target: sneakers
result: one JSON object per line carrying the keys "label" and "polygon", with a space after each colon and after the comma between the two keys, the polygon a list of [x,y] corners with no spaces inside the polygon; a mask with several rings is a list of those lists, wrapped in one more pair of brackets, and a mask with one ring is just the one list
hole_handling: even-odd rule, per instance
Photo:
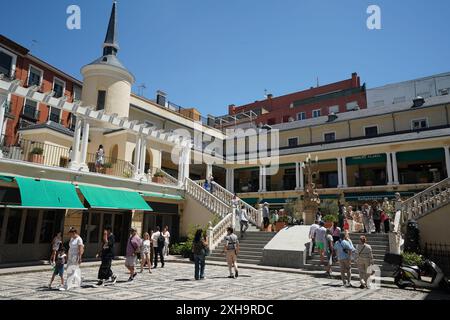
{"label": "sneakers", "polygon": [[115,284],[117,280],[117,276],[113,275],[111,278],[112,285],[113,284]]}
{"label": "sneakers", "polygon": [[361,289],[363,289],[367,287],[363,284],[362,284],[358,287]]}
{"label": "sneakers", "polygon": [[234,275],[231,275],[227,277],[230,278],[234,279],[235,278]]}
{"label": "sneakers", "polygon": [[164,268],[164,265],[166,264],[162,263],[161,268]]}
{"label": "sneakers", "polygon": [[235,274],[235,278],[238,278],[238,271],[236,269]]}
{"label": "sneakers", "polygon": [[136,277],[137,273],[135,272],[132,277],[134,279]]}
{"label": "sneakers", "polygon": [[127,281],[129,282],[133,281],[133,277],[130,276]]}
{"label": "sneakers", "polygon": [[97,282],[97,286],[104,286],[104,280],[100,279],[102,280],[100,280]]}
{"label": "sneakers", "polygon": [[52,289],[52,287],[50,283],[47,285],[48,290],[49,289]]}

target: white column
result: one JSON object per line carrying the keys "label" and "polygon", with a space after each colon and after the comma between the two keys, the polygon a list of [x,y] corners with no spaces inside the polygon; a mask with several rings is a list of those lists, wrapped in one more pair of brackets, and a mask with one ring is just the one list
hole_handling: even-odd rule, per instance
{"label": "white column", "polygon": [[341,157],[342,165],[342,187],[344,188],[348,187],[347,176],[346,158],[344,156],[342,159]]}
{"label": "white column", "polygon": [[295,162],[295,167],[296,183],[296,188],[294,189],[299,190],[300,190],[300,174],[299,170],[300,164],[299,162]]}
{"label": "white column", "polygon": [[140,158],[141,144],[141,140],[142,140],[140,136],[136,136],[136,141],[134,155],[134,177],[135,179],[139,179],[139,168]]}
{"label": "white column", "polygon": [[397,185],[399,184],[398,173],[398,168],[397,163],[396,152],[392,152],[392,159],[393,173],[393,177],[394,179],[393,184]]}
{"label": "white column", "polygon": [[[7,101],[8,95],[2,93],[1,95],[0,93],[0,144],[4,138],[3,135],[2,137],[4,128],[3,129],[4,123],[4,119],[7,103]],[[3,156],[1,148],[0,149],[0,158],[4,157]]]}
{"label": "white column", "polygon": [[261,166],[260,173],[261,171],[261,175],[262,185],[261,191],[264,192],[267,190],[266,185],[266,168],[265,166]]}
{"label": "white column", "polygon": [[89,122],[85,119],[84,118],[83,124],[82,135],[81,148],[80,163],[80,167],[81,171],[88,172],[89,172],[89,168],[87,164],[86,165],[87,156],[89,132],[90,126]]}
{"label": "white column", "polygon": [[342,173],[341,158],[337,158],[337,162],[338,176],[338,188],[341,188],[342,186]]}
{"label": "white column", "polygon": [[231,192],[234,193],[234,169],[232,168],[227,168],[226,171],[226,189]]}
{"label": "white column", "polygon": [[69,168],[69,169],[74,170],[79,170],[79,166],[80,150],[79,151],[80,146],[80,142],[82,123],[82,119],[79,117],[77,117],[74,134],[73,142],[72,147],[71,162]]}
{"label": "white column", "polygon": [[184,183],[184,168],[185,170],[184,161],[185,156],[184,154],[184,150],[183,148],[180,152],[178,168],[178,179],[179,185],[183,185]]}
{"label": "white column", "polygon": [[392,185],[393,183],[392,170],[391,153],[386,153],[387,158],[386,167],[387,174],[388,180],[388,185]]}
{"label": "white column", "polygon": [[147,141],[145,137],[142,137],[141,140],[141,144],[140,159],[139,174],[144,175],[145,173],[145,167],[146,153]]}
{"label": "white column", "polygon": [[212,164],[206,164],[206,180],[210,179],[210,178],[212,175]]}
{"label": "white column", "polygon": [[450,155],[449,146],[444,146],[445,156],[446,167],[447,173],[447,177],[450,177]]}
{"label": "white column", "polygon": [[184,170],[183,169],[184,176],[185,178],[189,178],[190,172],[190,167],[191,149],[189,148],[185,148],[185,153]]}
{"label": "white column", "polygon": [[305,163],[301,162],[299,164],[300,169],[299,173],[300,183],[300,190],[304,190],[304,174],[303,170],[304,168],[304,164]]}

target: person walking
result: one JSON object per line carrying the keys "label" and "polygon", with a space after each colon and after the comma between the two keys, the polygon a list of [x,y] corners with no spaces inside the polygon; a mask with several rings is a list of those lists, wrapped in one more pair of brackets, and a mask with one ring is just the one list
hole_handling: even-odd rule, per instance
{"label": "person walking", "polygon": [[52,277],[48,286],[49,289],[51,289],[52,284],[57,274],[60,276],[61,284],[59,288],[62,289],[64,286],[64,263],[65,265],[67,255],[66,254],[62,243],[60,243],[58,250],[56,250],[55,260],[55,264]]}
{"label": "person walking", "polygon": [[333,222],[333,226],[330,229],[333,240],[333,244],[334,243],[340,239],[341,229],[338,225],[337,221]]}
{"label": "person walking", "polygon": [[137,234],[137,230],[133,227],[131,228],[130,229],[130,236],[127,243],[126,252],[126,258],[125,265],[128,270],[129,270],[130,276],[128,280],[129,282],[134,280],[137,274],[135,271],[136,262],[137,258],[137,255],[140,254],[140,250],[142,243],[141,239],[140,238]]}
{"label": "person walking", "polygon": [[338,201],[338,224],[341,230],[343,230],[344,226],[345,212],[345,205]]}
{"label": "person walking", "polygon": [[352,286],[351,281],[351,257],[354,250],[353,246],[345,239],[345,234],[341,232],[340,238],[341,239],[334,244],[334,249],[336,252],[340,266],[341,278],[344,286],[350,287]]}
{"label": "person walking", "polygon": [[95,164],[96,172],[99,173],[103,171],[104,159],[104,152],[103,145],[99,145],[97,152],[96,150],[95,159]]}
{"label": "person walking", "polygon": [[148,232],[145,232],[143,238],[141,250],[141,269],[140,271],[142,274],[145,264],[147,264],[149,272],[150,273],[152,273],[151,268],[152,262],[151,257],[151,253],[152,243],[150,239],[150,236]]}
{"label": "person walking", "polygon": [[319,225],[319,221],[315,220],[317,221],[313,222],[315,223],[311,225],[309,233],[309,237],[311,241],[310,240],[310,245],[309,256],[311,256],[314,252],[316,243],[315,240],[315,231],[320,227]]}
{"label": "person walking", "polygon": [[324,263],[324,258],[326,238],[327,229],[324,226],[324,222],[320,220],[319,224],[319,228],[315,230],[314,238],[315,238],[316,245],[318,249],[320,256],[320,262],[322,266]]}
{"label": "person walking", "polygon": [[171,236],[169,231],[169,227],[167,226],[165,226],[163,233],[163,235],[165,239],[164,247],[163,250],[163,254],[164,256],[168,256],[169,255],[169,251],[170,237]]}
{"label": "person walking", "polygon": [[334,240],[330,229],[327,229],[326,232],[326,250],[325,248],[327,260],[326,269],[326,275],[331,278],[332,273],[331,269],[333,261],[334,251]]}
{"label": "person walking", "polygon": [[98,281],[97,286],[103,286],[106,280],[110,279],[115,285],[117,277],[113,273],[111,269],[112,261],[114,257],[114,249],[115,239],[110,226],[106,226],[103,234],[102,241],[103,245],[100,253],[98,253],[96,257],[101,257],[101,264],[98,273]]}
{"label": "person walking", "polygon": [[70,238],[69,243],[69,247],[67,265],[67,272],[68,276],[66,282],[66,289],[69,290],[75,288],[79,288],[81,285],[81,271],[80,267],[84,250],[84,246],[82,238],[78,234],[77,228],[71,227],[69,231]]}
{"label": "person walking", "polygon": [[377,201],[374,201],[372,207],[373,210],[372,215],[373,220],[375,227],[375,231],[376,233],[380,233],[381,231],[380,227],[381,225],[381,210]]}
{"label": "person walking", "polygon": [[51,265],[54,266],[55,264],[56,256],[61,244],[62,244],[62,233],[60,232],[58,232],[52,241],[52,252],[50,260]]}
{"label": "person walking", "polygon": [[160,256],[161,264],[161,266],[163,269],[165,264],[164,259],[163,250],[165,243],[165,239],[163,235],[160,230],[159,226],[156,227],[156,232],[153,233],[152,238],[153,245],[154,251],[154,263],[153,268],[157,268],[158,260],[158,255]]}
{"label": "person walking", "polygon": [[192,251],[194,255],[194,264],[195,262],[194,276],[195,280],[204,280],[205,262],[205,258],[207,253],[208,247],[207,241],[205,236],[203,236],[203,230],[199,228],[196,232],[194,237]]}
{"label": "person walking", "polygon": [[242,205],[242,207],[239,213],[240,231],[240,235],[241,239],[244,237],[245,233],[249,226],[248,216],[247,215],[247,211],[244,205]]}
{"label": "person walking", "polygon": [[372,217],[371,216],[371,209],[368,204],[369,203],[365,203],[363,206],[362,211],[362,217],[364,229],[364,233],[371,233],[371,226],[370,221]]}
{"label": "person walking", "polygon": [[268,227],[270,222],[269,219],[270,214],[268,205],[269,205],[266,201],[263,205],[262,211],[263,221],[264,228],[266,231]]}
{"label": "person walking", "polygon": [[360,236],[360,244],[357,245],[356,251],[357,259],[357,263],[360,279],[360,289],[366,288],[370,288],[370,284],[369,280],[372,273],[373,267],[373,254],[371,246],[366,243],[367,241],[365,236]]}
{"label": "person walking", "polygon": [[[230,274],[228,278],[237,278],[238,274],[237,257],[239,253],[239,244],[238,237],[234,233],[233,227],[227,227],[227,234],[225,237],[225,244],[223,252],[226,256],[227,264],[228,264],[229,274]],[[234,274],[232,273],[234,268]]]}

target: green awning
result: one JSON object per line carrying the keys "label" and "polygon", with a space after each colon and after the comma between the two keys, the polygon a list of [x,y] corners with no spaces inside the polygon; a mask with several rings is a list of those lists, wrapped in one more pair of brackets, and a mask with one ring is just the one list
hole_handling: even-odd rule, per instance
{"label": "green awning", "polygon": [[258,203],[259,198],[242,198],[240,199],[250,205],[254,205]]}
{"label": "green awning", "polygon": [[[395,198],[395,192],[371,192],[369,193],[345,193],[345,200],[349,201],[353,200],[354,201],[362,201],[379,200],[383,200],[384,198],[393,199]],[[402,198],[403,197],[411,197],[415,195],[415,192],[399,192]]]}
{"label": "green awning", "polygon": [[319,194],[319,198],[322,199],[339,199],[340,196],[337,194]]}
{"label": "green awning", "polygon": [[129,191],[114,189],[104,188],[92,186],[84,185],[80,185],[79,188],[82,193],[92,208],[113,209],[132,210],[136,210],[153,211],[153,210],[142,197],[138,192]]}
{"label": "green awning", "polygon": [[398,152],[396,156],[397,156],[397,161],[399,162],[422,161],[444,161],[445,157],[444,148],[438,148],[436,149],[430,149],[413,151],[403,152]]}
{"label": "green awning", "polygon": [[77,194],[75,186],[70,183],[52,181],[48,180],[37,180],[32,178],[22,177],[14,177],[19,187],[21,198],[21,207],[34,208],[57,209],[86,209],[82,204]]}
{"label": "green awning", "polygon": [[154,192],[150,192],[148,193],[143,193],[142,196],[147,197],[153,197],[165,199],[174,200],[184,200],[184,198],[182,196],[178,195],[166,194]]}
{"label": "green awning", "polygon": [[386,154],[375,154],[371,155],[365,155],[353,157],[346,158],[346,164],[349,165],[354,165],[373,164],[386,163],[387,159],[386,158]]}

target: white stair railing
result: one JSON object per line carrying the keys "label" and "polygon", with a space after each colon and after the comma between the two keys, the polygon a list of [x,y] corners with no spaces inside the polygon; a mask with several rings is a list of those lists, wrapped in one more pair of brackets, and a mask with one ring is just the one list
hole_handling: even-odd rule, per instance
{"label": "white stair railing", "polygon": [[208,243],[210,251],[214,250],[219,243],[220,243],[227,233],[227,228],[232,226],[233,224],[234,217],[234,213],[229,213],[229,214],[225,216],[225,218],[220,221],[217,225],[213,227],[211,222],[209,222],[208,237]]}
{"label": "white stair railing", "polygon": [[450,178],[446,178],[440,182],[421,192],[410,198],[402,203],[401,208],[402,212],[401,221],[402,224],[406,223],[408,220],[412,219],[416,220],[420,218],[430,212],[450,202]]}
{"label": "white stair railing", "polygon": [[186,178],[185,183],[186,192],[191,196],[198,201],[209,210],[214,213],[219,215],[221,218],[225,218],[229,214],[230,214],[232,210],[231,206],[225,203],[208,191],[203,188],[202,186],[188,178]]}

